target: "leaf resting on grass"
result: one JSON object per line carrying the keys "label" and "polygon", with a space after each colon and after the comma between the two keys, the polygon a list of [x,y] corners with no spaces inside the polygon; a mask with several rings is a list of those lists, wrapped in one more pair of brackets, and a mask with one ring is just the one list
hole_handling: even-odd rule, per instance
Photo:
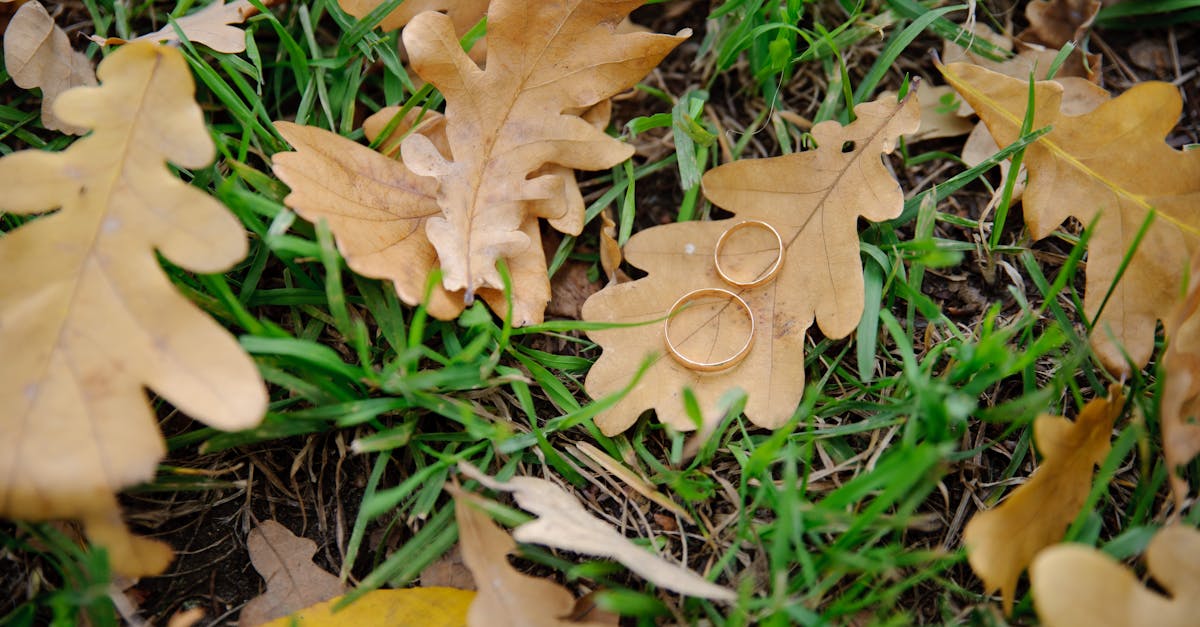
{"label": "leaf resting on grass", "polygon": [[1182,511],[1189,492],[1188,482],[1180,474],[1180,466],[1187,464],[1200,453],[1200,312],[1200,255],[1192,263],[1190,284],[1187,295],[1167,325],[1168,346],[1162,361],[1163,389],[1160,401],[1162,444],[1169,479],[1177,506]]}
{"label": "leaf resting on grass", "polygon": [[[1055,81],[1039,81],[1034,86],[1035,108],[1032,128],[1054,127],[1028,147],[1024,161],[1030,176],[1023,200],[1025,221],[1035,239],[1047,237],[1070,216],[1094,227],[1088,258],[1084,307],[1086,316],[1096,322],[1090,338],[1100,361],[1114,373],[1126,373],[1147,363],[1153,350],[1156,321],[1173,309],[1181,293],[1188,258],[1200,242],[1200,151],[1178,151],[1163,141],[1178,120],[1183,106],[1178,88],[1168,83],[1146,82],[1078,117],[1060,112],[1063,87]],[[1000,146],[1017,140],[1029,99],[1029,81],[1009,78],[970,64],[950,64],[941,68],[946,79],[979,114]],[[1119,283],[1109,292],[1124,258],[1147,219],[1152,220]],[[1102,315],[1095,319],[1107,299]]]}
{"label": "leaf resting on grass", "polygon": [[1091,488],[1094,467],[1102,462],[1109,453],[1113,425],[1122,410],[1124,400],[1119,386],[1113,385],[1109,391],[1109,398],[1092,400],[1074,421],[1058,416],[1041,415],[1034,424],[1034,438],[1043,460],[1031,479],[1019,487],[999,506],[976,515],[966,526],[964,536],[969,562],[989,591],[1000,589],[1006,615],[1012,611],[1018,577],[1040,551],[1060,541],[1068,526],[1079,513]]}
{"label": "leaf resting on grass", "polygon": [[0,515],[24,519],[80,518],[91,541],[107,548],[114,571],[133,576],[160,573],[170,561],[170,550],[161,543],[131,536],[121,523],[114,491],[151,479],[165,448],[143,390],[146,385],[189,416],[220,429],[246,429],[259,424],[268,398],[257,369],[232,336],[174,289],[158,262],[156,252],[182,268],[199,273],[220,273],[245,256],[247,244],[241,223],[212,198],[172,176],[166,162],[195,169],[211,163],[215,150],[198,105],[193,100],[194,86],[184,58],[177,50],[148,43],[134,43],[115,52],[99,66],[100,87],[79,87],[63,94],[54,107],[65,122],[94,130],[62,152],[22,151],[0,159],[0,210],[26,215],[59,209],[0,237],[0,346],[12,347],[0,364]]}
{"label": "leaf resting on grass", "polygon": [[[649,272],[644,279],[608,286],[586,301],[582,317],[591,322],[646,323],[636,326],[589,331],[588,335],[605,349],[585,380],[588,392],[594,399],[622,390],[648,354],[658,355],[635,388],[612,408],[596,417],[597,424],[607,436],[625,431],[647,407],[655,409],[660,421],[683,431],[697,428],[684,409],[683,388],[691,388],[706,419],[715,420],[720,396],[737,385],[749,395],[746,414],[756,425],[778,428],[792,415],[804,391],[804,335],[815,319],[826,337],[843,338],[857,327],[865,303],[857,228],[858,217],[876,221],[897,217],[903,209],[903,193],[882,162],[882,155],[892,152],[900,135],[916,131],[921,110],[914,93],[901,103],[891,97],[855,106],[856,121],[844,127],[830,120],[812,128],[818,149],[769,159],[748,159],[720,166],[703,175],[703,192],[713,203],[736,214],[734,219],[677,223],[647,229],[630,239],[623,251],[628,262]],[[692,289],[731,287],[715,271],[714,250],[720,235],[743,220],[765,221],[778,231],[786,249],[783,265],[775,279],[759,287],[734,289],[752,309],[756,328],[750,353],[739,365],[721,372],[697,372],[664,355],[664,323],[675,301]],[[680,350],[700,360],[737,351],[750,333],[749,319],[741,310],[722,301],[689,308],[671,318],[671,334]],[[760,276],[779,257],[778,243],[766,228],[740,230],[722,253],[722,265],[743,278]]]}
{"label": "leaf resting on grass", "polygon": [[1161,594],[1144,586],[1132,571],[1106,554],[1087,546],[1068,544],[1051,547],[1040,553],[1031,568],[1032,589],[1037,613],[1046,627],[1193,627],[1200,616],[1200,531],[1178,524],[1161,529],[1151,541],[1145,553],[1147,569],[1167,595]]}
{"label": "leaf resting on grass", "polygon": [[91,63],[86,56],[73,49],[65,32],[58,26],[39,2],[32,0],[19,7],[3,34],[4,53],[6,69],[18,86],[27,89],[40,88],[42,92],[42,124],[49,129],[77,135],[87,132],[87,127],[66,122],[55,113],[53,105],[58,96],[72,87],[96,85],[96,78]]}
{"label": "leaf resting on grass", "polygon": [[[249,17],[257,13],[257,9],[247,0],[236,0],[228,4],[221,0],[216,1],[193,13],[175,20],[177,26],[187,37],[190,42],[203,44],[219,52],[235,54],[246,51],[246,32],[234,25],[242,23]],[[179,36],[174,27],[169,24],[155,32],[140,36],[130,41],[170,42],[179,41]],[[118,45],[128,43],[123,38],[101,38],[93,35],[91,39],[101,44]]]}
{"label": "leaf resting on grass", "polygon": [[532,477],[515,477],[506,482],[494,479],[466,462],[460,462],[459,471],[490,489],[513,493],[518,506],[536,515],[537,519],[513,529],[512,537],[519,542],[539,544],[589,555],[614,559],[655,585],[686,595],[724,601],[732,601],[737,598],[733,591],[710,582],[693,572],[659,557],[636,545],[611,526],[588,513],[575,498],[549,481]]}

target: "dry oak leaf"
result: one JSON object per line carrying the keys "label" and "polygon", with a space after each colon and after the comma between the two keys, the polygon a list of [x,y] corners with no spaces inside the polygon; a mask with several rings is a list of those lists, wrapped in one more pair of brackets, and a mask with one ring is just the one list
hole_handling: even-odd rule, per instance
{"label": "dry oak leaf", "polygon": [[1030,480],[1019,487],[999,506],[975,515],[964,529],[964,542],[972,569],[983,580],[988,591],[1001,590],[1005,614],[1011,614],[1019,575],[1041,550],[1060,541],[1069,525],[1079,513],[1092,486],[1093,468],[1103,462],[1109,451],[1113,426],[1125,403],[1120,386],[1112,385],[1108,399],[1096,399],[1087,404],[1074,421],[1058,416],[1045,415],[1038,417],[1034,424],[1034,439],[1043,460]]}
{"label": "dry oak leaf", "polygon": [[539,478],[518,476],[504,482],[491,477],[466,462],[459,462],[459,471],[490,489],[513,493],[518,506],[536,515],[536,520],[517,526],[511,536],[519,542],[540,544],[569,551],[612,559],[626,566],[631,571],[658,586],[685,595],[723,601],[734,601],[737,597],[733,591],[708,581],[694,572],[666,560],[635,544],[610,525],[589,514],[575,498],[551,482]]}
{"label": "dry oak leaf", "polygon": [[341,595],[346,589],[338,577],[322,569],[312,561],[318,547],[314,541],[294,535],[287,527],[273,520],[267,520],[251,531],[247,538],[247,549],[254,567],[266,582],[267,590],[247,603],[239,614],[238,627],[254,627]]}
{"label": "dry oak leaf", "polygon": [[4,54],[6,69],[18,86],[27,89],[38,88],[42,89],[42,124],[48,129],[78,135],[86,132],[88,127],[72,124],[59,118],[54,111],[54,102],[62,93],[74,87],[96,85],[96,77],[89,59],[71,47],[67,34],[58,26],[39,2],[33,0],[21,6],[16,12],[4,33]]}
{"label": "dry oak leaf", "polygon": [[247,429],[260,423],[268,398],[256,366],[231,335],[172,287],[157,260],[156,252],[187,271],[220,273],[245,256],[247,244],[243,226],[217,201],[172,176],[167,161],[188,169],[210,164],[216,151],[194,96],[194,85],[185,60],[178,50],[141,42],[114,52],[99,65],[100,87],[78,87],[60,96],[54,110],[64,121],[94,130],[59,154],[27,149],[0,159],[0,210],[22,214],[59,210],[0,237],[0,346],[8,347],[0,370],[0,515],[25,519],[81,518],[90,540],[108,549],[114,571],[132,576],[158,573],[169,563],[170,551],[163,544],[131,536],[121,523],[113,492],[151,479],[165,448],[142,388],[148,387],[188,415],[219,429]]}
{"label": "dry oak leaf", "polygon": [[1190,627],[1196,625],[1200,612],[1200,531],[1180,524],[1162,528],[1150,542],[1145,553],[1146,568],[1166,594],[1146,588],[1131,570],[1109,556],[1093,548],[1075,544],[1064,544],[1048,548],[1037,556],[1030,570],[1035,608],[1042,623],[1048,627]]}
{"label": "dry oak leaf", "polygon": [[1163,358],[1163,391],[1160,403],[1162,438],[1165,462],[1177,506],[1182,511],[1189,492],[1188,482],[1179,474],[1180,466],[1187,464],[1200,453],[1200,357],[1200,284],[1200,255],[1192,261],[1190,285],[1186,296],[1166,325],[1168,345]]}
{"label": "dry oak leaf", "polygon": [[[903,192],[884,166],[882,155],[892,152],[900,135],[916,131],[921,108],[913,92],[902,103],[888,97],[854,107],[858,120],[844,127],[830,120],[812,128],[819,149],[779,157],[733,162],[707,172],[703,179],[704,193],[713,203],[736,214],[734,219],[708,222],[687,222],[654,227],[631,237],[624,250],[627,261],[650,272],[646,278],[606,287],[584,304],[585,321],[646,324],[587,332],[605,350],[587,375],[586,388],[594,399],[622,390],[648,354],[657,355],[636,386],[614,406],[596,417],[596,424],[609,436],[626,430],[646,408],[654,408],[660,421],[683,431],[697,428],[683,408],[683,388],[693,389],[705,419],[716,419],[721,395],[738,385],[749,395],[746,416],[760,427],[775,428],[786,422],[801,399],[805,379],[803,351],[806,331],[815,319],[825,336],[840,339],[856,328],[864,306],[863,280],[857,232],[858,216],[877,222],[898,216],[903,206]],[[720,278],[714,264],[714,248],[723,233],[742,221],[763,221],[779,232],[786,253],[776,278],[762,286],[738,291],[754,315],[754,334],[750,335],[750,319],[727,299],[694,305],[671,317],[671,334],[679,350],[698,362],[734,353],[750,336],[752,345],[744,362],[722,372],[698,372],[665,355],[664,322],[677,299],[693,290],[731,287]],[[730,238],[721,258],[723,266],[743,280],[759,276],[779,258],[778,242],[767,228],[743,228]]]}
{"label": "dry oak leaf", "polygon": [[[284,202],[301,216],[310,221],[326,220],[349,267],[364,276],[391,280],[400,299],[410,305],[422,304],[430,275],[439,266],[437,254],[424,232],[428,218],[441,214],[436,202],[437,181],[415,175],[402,163],[329,131],[277,121],[274,126],[296,151],[273,155],[273,172],[292,189]],[[527,253],[508,259],[509,271],[513,278],[513,319],[518,326],[541,322],[551,291],[537,218],[528,217],[522,231],[538,246]],[[454,319],[464,310],[463,292],[450,292],[436,284],[426,303],[430,314],[440,319]],[[446,151],[443,116],[430,112],[412,131],[429,135],[433,144]],[[385,128],[395,111],[383,110],[368,120],[365,128],[372,139]],[[508,306],[501,289],[481,289],[479,294],[495,311],[504,312]],[[584,203],[570,171],[570,185],[564,184],[563,204],[571,202],[568,196],[572,188],[580,206]],[[415,114],[407,117],[395,132],[403,134],[417,121]]]}
{"label": "dry oak leaf", "polygon": [[516,547],[514,540],[494,523],[488,515],[470,502],[474,496],[450,485],[448,489],[455,498],[455,512],[463,558],[471,572],[477,585],[478,592],[468,611],[467,624],[473,627],[565,627],[571,625],[599,627],[606,624],[597,622],[575,622],[567,619],[576,605],[575,597],[565,588],[552,581],[523,574],[516,570],[508,561],[508,556]]}
{"label": "dry oak leaf", "polygon": [[[957,95],[951,87],[942,85],[935,86],[921,81],[917,86],[918,99],[921,105],[920,127],[913,133],[905,135],[905,142],[912,143],[941,138],[954,137],[970,133],[977,125],[968,117],[960,114]],[[894,97],[896,92],[884,92]]]}
{"label": "dry oak leaf", "polygon": [[[1111,372],[1123,373],[1146,364],[1152,352],[1156,320],[1170,313],[1181,294],[1187,261],[1196,247],[1200,224],[1200,151],[1183,152],[1173,149],[1163,140],[1179,118],[1183,103],[1175,85],[1158,82],[1142,83],[1084,115],[1070,116],[1061,112],[1062,85],[1053,81],[1036,82],[1033,128],[1054,127],[1028,147],[1024,163],[1030,175],[1023,198],[1025,221],[1034,238],[1046,237],[1070,216],[1087,225],[1095,222],[1087,265],[1085,315],[1094,320],[1124,258],[1143,223],[1153,214],[1153,221],[1093,330],[1091,340],[1098,357]],[[948,82],[973,106],[1001,146],[1017,140],[1029,97],[1028,81],[1009,78],[971,64],[951,64],[941,68]]]}
{"label": "dry oak leaf", "polygon": [[398,627],[466,627],[468,607],[476,595],[474,591],[443,587],[418,587],[414,588],[374,590],[354,600],[345,607],[334,609],[345,597],[338,597],[316,604],[294,613],[265,623],[263,627],[362,627],[375,626]]}
{"label": "dry oak leaf", "polygon": [[[203,44],[216,51],[231,54],[244,52],[246,48],[246,33],[234,25],[242,23],[249,17],[257,13],[257,8],[247,0],[236,0],[228,4],[221,0],[216,1],[193,13],[175,20],[177,26],[187,37],[190,42]],[[131,41],[170,42],[179,41],[179,36],[175,29],[169,24],[157,31],[137,37]],[[129,42],[120,38],[91,36],[92,41],[105,45],[121,45]]]}
{"label": "dry oak leaf", "polygon": [[644,0],[566,0],[531,3],[520,0],[494,0],[489,7],[486,69],[480,69],[460,47],[450,17],[430,11],[417,16],[404,28],[403,39],[416,73],[439,89],[446,101],[446,137],[451,158],[447,159],[425,135],[411,134],[401,145],[403,160],[412,172],[436,179],[440,215],[429,218],[424,226],[444,272],[443,287],[450,291],[464,290],[468,302],[480,288],[504,288],[496,262],[537,249],[526,229],[529,215],[538,215],[538,201],[562,196],[562,177],[536,173],[548,163],[572,169],[604,169],[629,158],[633,149],[590,125],[579,113],[634,85],[691,31],[672,36],[640,33],[616,34],[617,23]]}

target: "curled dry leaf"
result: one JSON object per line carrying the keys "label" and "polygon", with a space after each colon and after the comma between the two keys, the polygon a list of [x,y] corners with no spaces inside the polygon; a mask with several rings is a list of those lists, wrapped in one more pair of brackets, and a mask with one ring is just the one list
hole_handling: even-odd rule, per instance
{"label": "curled dry leaf", "polygon": [[1147,569],[1166,594],[1148,589],[1131,570],[1101,551],[1081,545],[1064,544],[1048,548],[1037,556],[1030,570],[1035,608],[1042,623],[1048,627],[1188,627],[1195,626],[1200,610],[1200,530],[1173,524],[1160,530],[1151,541],[1145,553]]}
{"label": "curled dry leaf", "polygon": [[[855,330],[863,309],[863,280],[856,226],[859,216],[876,221],[897,217],[903,208],[903,193],[882,162],[882,155],[892,152],[900,135],[916,131],[921,108],[912,93],[904,102],[886,98],[854,107],[858,120],[844,127],[830,120],[812,128],[817,150],[766,159],[737,161],[707,172],[703,180],[704,193],[713,203],[736,214],[728,220],[671,224],[648,229],[630,239],[624,250],[627,261],[650,272],[644,279],[606,287],[584,304],[586,321],[645,324],[592,331],[588,335],[605,349],[585,380],[588,393],[597,398],[623,389],[648,353],[657,355],[636,386],[612,408],[596,417],[596,423],[608,436],[626,430],[646,408],[656,409],[659,420],[683,431],[697,428],[684,409],[682,388],[691,387],[706,418],[715,416],[720,396],[737,385],[749,394],[746,415],[757,425],[773,428],[783,424],[796,408],[804,387],[804,335],[815,319],[825,336],[838,339]],[[718,275],[713,256],[718,239],[734,225],[749,220],[768,223],[784,241],[783,265],[774,279],[757,288],[733,288]],[[749,337],[752,344],[745,360],[722,372],[699,372],[664,355],[664,322],[678,298],[696,289],[730,288],[744,299],[753,315],[754,334],[747,313],[722,298],[683,309],[670,319],[671,334],[680,351],[699,362],[735,353]],[[778,242],[767,228],[744,228],[731,237],[721,257],[723,266],[742,279],[760,276],[779,259]]]}
{"label": "curled dry leaf", "polygon": [[[193,13],[175,20],[177,26],[187,37],[189,41],[203,44],[216,51],[226,53],[240,53],[246,51],[245,32],[235,26],[256,13],[257,9],[247,0],[236,0],[228,4],[221,0],[216,1]],[[130,41],[170,42],[179,41],[179,36],[175,29],[169,24],[159,30],[136,38]],[[120,38],[104,38],[92,36],[92,40],[98,43],[108,45],[121,45],[129,42]]]}
{"label": "curled dry leaf", "polygon": [[478,593],[471,605],[467,617],[467,624],[473,627],[565,627],[572,625],[599,627],[605,624],[594,622],[578,623],[567,620],[576,604],[575,598],[567,589],[549,580],[525,575],[516,570],[508,561],[508,556],[516,547],[514,540],[494,523],[489,516],[470,503],[472,496],[455,487],[447,488],[455,498],[455,511],[463,557],[477,584]]}
{"label": "curled dry leaf", "polygon": [[1016,36],[1021,42],[1059,49],[1068,42],[1080,44],[1102,6],[1100,0],[1033,0],[1026,5],[1025,15],[1031,25]]}
{"label": "curled dry leaf", "polygon": [[254,567],[266,582],[267,590],[247,603],[241,611],[238,622],[239,627],[254,627],[341,595],[346,590],[339,578],[317,566],[313,561],[318,546],[312,540],[294,535],[287,527],[273,520],[267,520],[251,531],[247,539],[247,549]]}
{"label": "curled dry leaf", "polygon": [[54,111],[54,102],[64,92],[74,87],[96,85],[96,78],[91,63],[86,56],[73,49],[65,32],[58,26],[39,2],[32,0],[22,5],[16,12],[4,33],[4,54],[6,69],[18,86],[27,89],[38,88],[42,89],[42,123],[48,129],[76,135],[85,133],[89,128],[62,120]]}
{"label": "curled dry leaf", "polygon": [[513,529],[512,537],[520,542],[541,544],[584,554],[608,558],[618,561],[635,573],[656,585],[684,595],[732,602],[737,597],[733,591],[710,582],[691,571],[667,561],[636,545],[611,526],[588,513],[575,498],[551,482],[533,477],[515,477],[506,482],[492,478],[465,462],[460,462],[459,471],[491,489],[513,493],[518,506],[536,515],[537,519]]}
{"label": "curled dry leaf", "polygon": [[972,568],[990,591],[1001,590],[1005,614],[1011,613],[1019,574],[1027,568],[1039,551],[1060,541],[1068,526],[1083,506],[1092,484],[1093,468],[1103,462],[1109,451],[1113,426],[1122,409],[1124,401],[1120,386],[1112,385],[1108,399],[1095,399],[1088,404],[1074,421],[1058,416],[1042,415],[1034,422],[1034,438],[1043,461],[1030,480],[1019,487],[999,506],[974,516],[964,530],[964,541]]}
{"label": "curled dry leaf", "polygon": [[464,627],[467,623],[467,610],[477,594],[473,591],[442,587],[421,587],[417,588],[374,590],[335,610],[344,597],[333,598],[267,623],[263,627],[361,627],[376,626],[399,627]]}
{"label": "curled dry leaf", "polygon": [[497,261],[539,250],[527,231],[528,218],[534,216],[582,226],[582,217],[557,215],[540,201],[559,198],[564,194],[562,176],[537,174],[547,164],[576,169],[605,169],[631,156],[632,148],[606,135],[577,114],[634,85],[690,32],[672,36],[639,33],[617,34],[614,27],[644,0],[617,0],[601,3],[574,1],[530,4],[521,0],[494,0],[489,7],[487,69],[479,68],[459,47],[452,20],[441,13],[428,12],[418,15],[404,29],[403,38],[415,72],[438,88],[446,100],[446,136],[450,155],[449,159],[423,134],[410,135],[402,144],[403,161],[413,172],[436,179],[441,214],[426,221],[426,234],[436,250],[444,274],[443,285],[449,291],[464,291],[468,302],[480,288],[503,289]]}
{"label": "curled dry leaf", "polygon": [[247,244],[242,224],[217,201],[172,176],[166,162],[190,169],[210,164],[216,150],[194,98],[194,85],[185,60],[177,50],[140,42],[118,50],[99,65],[100,87],[79,87],[62,95],[54,107],[65,122],[94,130],[62,152],[22,151],[0,159],[0,210],[24,215],[59,209],[0,237],[0,345],[23,347],[0,362],[0,493],[0,515],[25,519],[81,518],[90,540],[108,549],[114,571],[131,576],[159,573],[170,560],[170,551],[160,543],[132,537],[121,523],[114,491],[152,478],[165,449],[143,390],[146,385],[192,417],[220,429],[245,429],[257,425],[266,410],[267,394],[254,364],[228,332],[177,292],[157,262],[156,252],[180,267],[200,273],[223,272],[245,255]]}
{"label": "curled dry leaf", "polygon": [[[1169,83],[1145,82],[1080,117],[1062,113],[1063,85],[1054,81],[1036,82],[1033,128],[1054,127],[1028,147],[1024,162],[1030,174],[1023,200],[1026,223],[1035,239],[1046,237],[1070,216],[1094,227],[1087,266],[1085,314],[1094,321],[1121,265],[1145,221],[1153,219],[1095,326],[1090,340],[1099,358],[1112,372],[1123,373],[1146,364],[1152,352],[1156,320],[1172,311],[1181,293],[1187,260],[1200,242],[1200,151],[1175,151],[1163,140],[1178,121],[1183,104],[1177,88]],[[953,64],[942,67],[942,74],[977,111],[1001,146],[1017,140],[1029,97],[1028,81],[1008,78],[974,65]]]}
{"label": "curled dry leaf", "polygon": [[1162,436],[1165,461],[1168,469],[1168,475],[1177,505],[1182,510],[1189,492],[1188,482],[1179,474],[1180,466],[1187,464],[1200,453],[1200,314],[1200,257],[1195,257],[1192,263],[1190,284],[1186,296],[1167,323],[1168,346],[1163,358],[1162,370],[1164,379],[1162,396],[1160,402]]}

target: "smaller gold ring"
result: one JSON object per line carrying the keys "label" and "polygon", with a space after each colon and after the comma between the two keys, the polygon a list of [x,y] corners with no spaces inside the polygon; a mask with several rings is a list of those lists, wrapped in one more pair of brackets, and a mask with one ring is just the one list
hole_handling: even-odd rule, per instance
{"label": "smaller gold ring", "polygon": [[[731,285],[743,288],[754,288],[765,284],[774,279],[782,268],[785,254],[785,246],[781,235],[778,230],[768,223],[757,220],[746,220],[731,227],[724,232],[719,239],[714,249],[713,257],[715,266],[718,273],[723,280]],[[774,263],[765,273],[750,281],[738,281],[727,274],[722,267],[720,261],[720,256],[728,237],[736,231],[753,226],[760,227],[768,230],[775,236],[779,249],[778,255]]]}
{"label": "smaller gold ring", "polygon": [[[700,288],[692,291],[679,298],[672,306],[664,323],[663,333],[667,350],[675,360],[686,368],[702,372],[713,372],[726,370],[735,366],[747,356],[751,349],[755,332],[755,323],[753,313],[746,301],[736,294],[723,288]],[[701,362],[690,359],[682,354],[672,342],[670,336],[670,326],[671,320],[685,304],[706,296],[722,296],[737,302],[745,312],[750,321],[750,331],[744,345],[734,354],[727,358],[711,362]]]}

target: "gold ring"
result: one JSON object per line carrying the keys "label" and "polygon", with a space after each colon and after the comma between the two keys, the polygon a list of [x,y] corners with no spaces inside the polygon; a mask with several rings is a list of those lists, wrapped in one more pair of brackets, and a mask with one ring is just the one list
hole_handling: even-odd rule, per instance
{"label": "gold ring", "polygon": [[[781,271],[785,253],[785,246],[781,235],[778,230],[768,223],[757,220],[745,220],[731,227],[722,234],[715,247],[713,255],[715,267],[721,278],[726,282],[737,287],[748,288],[758,287],[771,281]],[[770,231],[776,238],[779,249],[779,253],[774,263],[765,273],[750,281],[746,282],[736,280],[727,274],[721,266],[720,256],[728,237],[734,232],[752,226],[760,227]]]}
{"label": "gold ring", "polygon": [[[694,370],[704,372],[713,372],[725,370],[734,367],[746,357],[751,349],[755,333],[755,322],[753,313],[746,301],[736,294],[723,288],[701,288],[690,292],[681,297],[673,304],[664,323],[663,333],[667,350],[675,360],[685,367]],[[727,358],[711,362],[701,362],[690,359],[682,354],[671,341],[670,334],[670,326],[671,320],[686,303],[706,296],[722,296],[737,302],[745,312],[750,320],[750,331],[744,345],[734,354]]]}

